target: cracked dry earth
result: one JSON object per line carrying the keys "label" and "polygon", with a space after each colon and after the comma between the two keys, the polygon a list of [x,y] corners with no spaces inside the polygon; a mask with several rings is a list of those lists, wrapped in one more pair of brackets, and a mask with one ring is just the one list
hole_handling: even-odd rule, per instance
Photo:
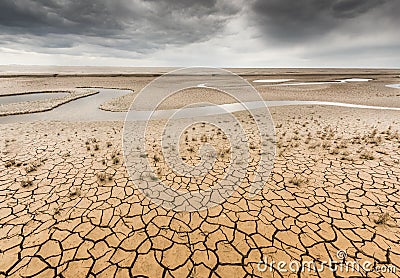
{"label": "cracked dry earth", "polygon": [[[0,171],[0,276],[29,277],[111,277],[162,277],[278,277],[282,276],[317,277],[365,276],[372,277],[398,277],[400,265],[400,212],[399,197],[400,157],[399,114],[394,112],[308,106],[299,108],[287,107],[271,109],[277,132],[277,153],[271,177],[260,193],[251,199],[246,191],[249,184],[243,183],[227,201],[211,209],[193,213],[168,211],[150,202],[132,183],[124,166],[121,143],[122,122],[87,123],[45,122],[0,125],[2,141]],[[318,266],[322,261],[335,260],[337,250],[347,250],[348,260],[370,261],[377,266],[396,266],[398,273],[333,271],[284,273],[277,270],[262,272],[258,269],[258,262],[265,257],[286,261],[296,260],[300,262],[314,260]],[[229,160],[224,155],[229,153],[229,144],[219,130],[206,125],[197,125],[187,129],[181,139],[182,150],[180,154],[190,163],[198,160],[197,149],[206,140],[221,148],[216,150],[216,164],[221,171]],[[159,142],[155,141],[148,156],[155,169],[162,169],[157,178],[171,180],[165,173]],[[257,140],[253,138],[251,152],[252,161],[257,161],[258,151]],[[177,187],[191,182],[176,178]],[[246,115],[238,113],[243,122],[247,121]],[[192,186],[209,184],[192,182]],[[211,185],[217,178],[208,180]]]}

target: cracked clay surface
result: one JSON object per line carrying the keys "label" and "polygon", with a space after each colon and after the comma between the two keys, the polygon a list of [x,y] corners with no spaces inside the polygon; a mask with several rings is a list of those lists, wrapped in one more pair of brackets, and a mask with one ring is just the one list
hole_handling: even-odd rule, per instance
{"label": "cracked clay surface", "polygon": [[[338,271],[284,273],[276,271],[260,272],[257,263],[265,257],[286,261],[317,261],[335,259],[338,250],[346,250],[349,259],[368,260],[377,266],[388,265],[397,267],[397,273],[369,272],[368,277],[400,277],[400,207],[399,203],[400,155],[399,114],[394,112],[306,106],[296,109],[285,107],[271,109],[277,133],[277,154],[270,178],[261,191],[252,199],[247,192],[248,183],[244,182],[226,202],[201,212],[180,212],[168,211],[150,202],[134,185],[125,168],[121,142],[122,122],[43,122],[0,125],[1,140],[0,183],[0,277],[135,277],[277,277],[284,276],[314,277],[368,276],[365,271],[349,273]],[[181,155],[191,164],[198,160],[198,148],[206,140],[217,145],[215,170],[203,180],[185,179],[166,171],[162,158],[160,142],[154,141],[148,154],[156,173],[173,187],[185,187],[189,190],[210,186],[216,182],[228,162],[229,144],[219,130],[203,125],[188,128],[181,139]],[[251,142],[249,174],[259,155],[256,136]],[[239,118],[246,123],[247,115],[238,113]]]}

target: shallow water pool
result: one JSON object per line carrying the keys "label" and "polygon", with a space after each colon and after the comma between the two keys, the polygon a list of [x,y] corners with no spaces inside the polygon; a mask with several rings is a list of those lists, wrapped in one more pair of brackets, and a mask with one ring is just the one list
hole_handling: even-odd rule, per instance
{"label": "shallow water pool", "polygon": [[8,96],[0,96],[0,104],[6,104],[22,102],[33,101],[45,100],[48,99],[61,98],[65,97],[69,95],[69,93],[61,92],[57,92],[59,93],[35,93],[23,94]]}
{"label": "shallow water pool", "polygon": [[295,79],[262,79],[260,80],[254,80],[253,83],[279,83],[286,82],[294,80]]}
{"label": "shallow water pool", "polygon": [[400,84],[389,84],[391,85],[386,85],[386,87],[393,88],[395,88],[400,89]]}

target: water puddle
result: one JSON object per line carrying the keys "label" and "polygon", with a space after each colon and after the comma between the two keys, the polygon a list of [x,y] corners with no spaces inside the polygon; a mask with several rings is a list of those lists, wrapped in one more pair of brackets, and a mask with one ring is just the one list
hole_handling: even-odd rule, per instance
{"label": "water puddle", "polygon": [[269,85],[270,86],[299,86],[312,85],[316,85],[333,84],[338,84],[343,82],[333,81],[322,81],[320,82],[307,82],[293,83],[285,84]]}
{"label": "water puddle", "polygon": [[22,102],[35,101],[44,100],[48,99],[61,98],[65,97],[69,95],[69,93],[66,93],[61,92],[57,93],[35,93],[23,94],[8,96],[0,96],[0,104],[8,104]]}
{"label": "water puddle", "polygon": [[260,80],[254,80],[253,83],[281,83],[295,80],[293,79],[262,79]]}
{"label": "water puddle", "polygon": [[372,80],[374,79],[358,78],[352,78],[348,79],[344,79],[336,80],[336,81],[345,83],[348,82],[367,82]]}
{"label": "water puddle", "polygon": [[374,79],[358,78],[351,78],[347,79],[341,79],[333,81],[323,81],[307,82],[291,83],[285,84],[267,85],[268,86],[296,86],[315,85],[336,84],[346,83],[355,82],[367,82],[372,80]]}
{"label": "water puddle", "polygon": [[400,89],[400,84],[389,84],[391,85],[386,85],[386,87]]}
{"label": "water puddle", "polygon": [[309,105],[332,106],[353,108],[364,109],[387,110],[400,111],[400,108],[389,107],[373,106],[352,104],[335,102],[311,101],[253,101],[255,102],[250,102],[227,104],[212,106],[206,106],[189,108],[185,108],[180,110],[176,109],[151,111],[131,111],[128,116],[129,116],[128,120],[147,120],[151,114],[153,120],[166,119],[174,115],[179,111],[179,116],[173,117],[177,119],[194,117],[219,115],[227,113],[232,113],[241,111],[257,109],[267,107],[295,106],[298,105]]}

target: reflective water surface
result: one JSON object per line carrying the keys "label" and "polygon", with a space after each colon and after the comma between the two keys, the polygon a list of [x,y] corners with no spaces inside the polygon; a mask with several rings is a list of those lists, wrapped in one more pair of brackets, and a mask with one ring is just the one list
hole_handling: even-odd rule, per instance
{"label": "reflective water surface", "polygon": [[23,94],[8,96],[0,96],[0,104],[6,104],[22,102],[33,101],[43,100],[57,98],[61,98],[65,97],[69,95],[68,93],[58,92],[60,93],[35,93]]}
{"label": "reflective water surface", "polygon": [[255,80],[252,82],[257,83],[277,83],[286,82],[294,80],[295,79],[263,79],[259,80]]}
{"label": "reflective water surface", "polygon": [[391,85],[386,85],[386,87],[395,88],[400,89],[400,84],[389,84]]}

